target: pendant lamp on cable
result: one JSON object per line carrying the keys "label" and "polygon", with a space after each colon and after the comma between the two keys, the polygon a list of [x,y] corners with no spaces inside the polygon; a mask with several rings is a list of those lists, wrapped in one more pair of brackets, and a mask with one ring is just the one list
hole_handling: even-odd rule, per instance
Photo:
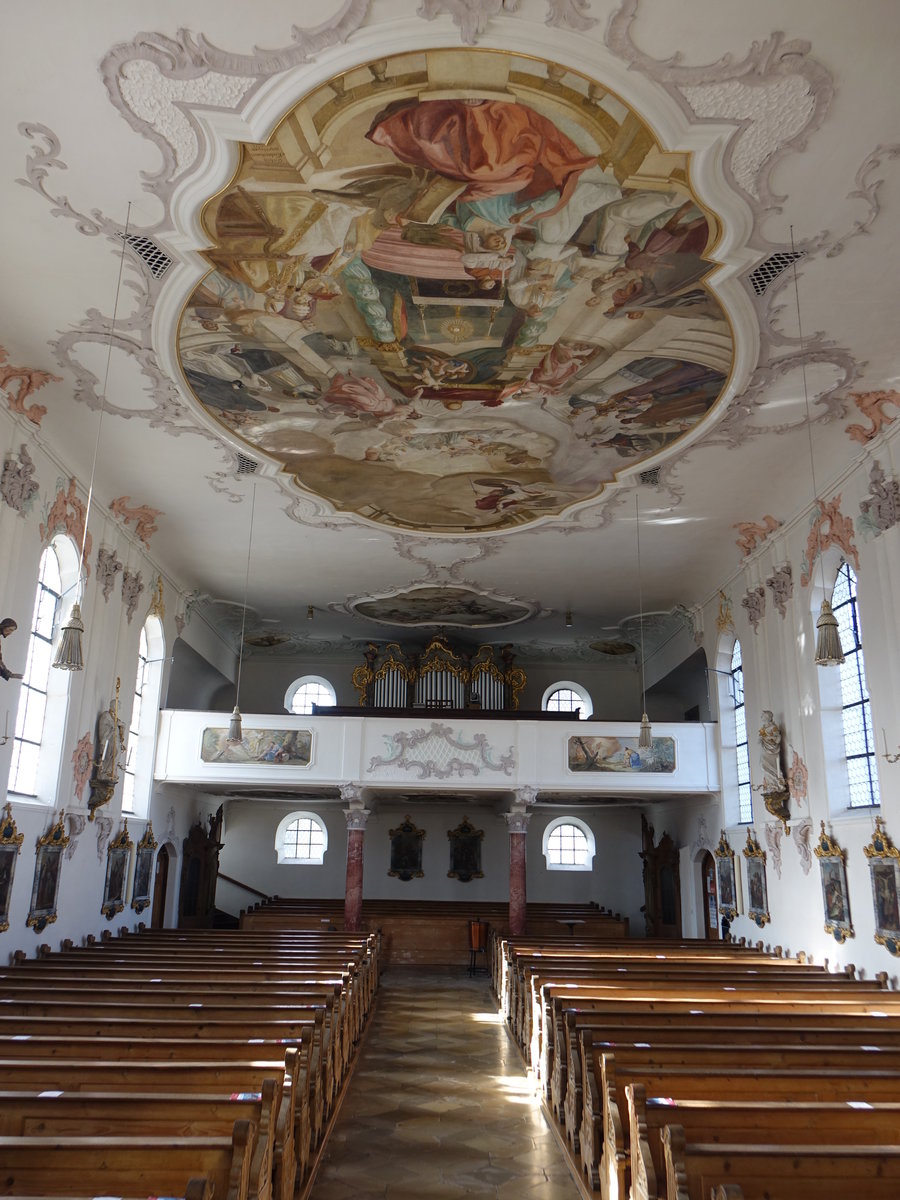
{"label": "pendant lamp on cable", "polygon": [[229,745],[242,742],[242,718],[239,706],[247,604],[255,506],[256,484],[254,480],[251,502],[247,558],[246,563],[244,597],[243,602],[238,664],[235,705],[230,719],[227,737]]}
{"label": "pendant lamp on cable", "polygon": [[[116,323],[130,220],[130,202],[123,234],[112,319],[110,323],[104,379],[100,399],[100,409],[84,518],[77,585],[80,593],[84,583],[84,562],[90,513],[92,504],[95,476],[110,368],[114,332]],[[67,623],[62,626],[60,640],[52,665],[57,670],[79,671],[84,669],[83,646],[84,628],[79,599],[72,606]]]}
{"label": "pendant lamp on cable", "polygon": [[[834,616],[830,602],[825,593],[824,563],[817,533],[816,548],[819,558],[823,598],[819,616],[816,623],[815,663],[819,666],[830,666],[843,664],[844,658],[837,620]],[[806,373],[804,340],[800,310],[799,291],[796,262],[798,256],[794,248],[793,230],[791,226],[791,252],[793,256],[792,269],[801,359],[801,372],[805,405],[814,512],[819,503],[816,482],[812,435],[812,427]]]}
{"label": "pendant lamp on cable", "polygon": [[636,491],[635,496],[635,512],[639,597],[640,645],[642,714],[638,744],[638,749],[647,750],[652,749],[652,734],[651,725],[647,714],[646,706],[645,664],[642,585],[639,508],[639,498]]}

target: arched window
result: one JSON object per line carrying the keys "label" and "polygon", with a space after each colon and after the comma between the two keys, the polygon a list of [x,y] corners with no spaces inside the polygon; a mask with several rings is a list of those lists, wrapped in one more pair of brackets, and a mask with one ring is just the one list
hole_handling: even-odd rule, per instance
{"label": "arched window", "polygon": [[312,714],[314,704],[324,706],[334,706],[336,702],[336,695],[333,687],[325,678],[309,675],[295,680],[286,691],[284,705],[287,712],[300,715]]}
{"label": "arched window", "polygon": [[575,713],[577,709],[579,719],[586,720],[592,713],[592,703],[589,693],[579,684],[569,681],[559,681],[546,689],[542,698],[542,710],[547,711]]}
{"label": "arched window", "polygon": [[275,837],[275,846],[278,864],[322,865],[328,843],[327,829],[321,819],[315,813],[300,811],[289,814],[278,824]]}
{"label": "arched window", "polygon": [[731,691],[734,707],[735,733],[735,749],[739,806],[739,823],[750,824],[753,819],[749,756],[749,747],[744,698],[744,684],[741,643],[735,639],[732,655],[730,672],[732,682]]}
{"label": "arched window", "polygon": [[123,812],[147,815],[151,785],[158,708],[165,644],[161,622],[157,616],[150,614],[142,628],[138,653],[138,661],[130,724],[127,741],[123,786]]}
{"label": "arched window", "polygon": [[837,620],[845,660],[840,669],[844,747],[847,766],[851,808],[881,804],[869,697],[866,679],[857,597],[857,577],[848,563],[843,562],[838,572],[832,596],[832,609]]}
{"label": "arched window", "polygon": [[589,826],[578,818],[570,817],[563,817],[550,822],[543,833],[542,848],[548,870],[569,871],[591,871],[595,852],[595,841],[593,833]]}
{"label": "arched window", "polygon": [[[37,799],[43,792],[49,802],[55,798],[63,729],[64,711],[70,676],[68,671],[52,671],[53,641],[64,606],[61,598],[79,582],[78,553],[71,538],[59,535],[42,553],[39,565],[37,586],[25,667],[19,695],[8,792]],[[68,597],[69,606],[79,599],[79,592],[75,592]]]}

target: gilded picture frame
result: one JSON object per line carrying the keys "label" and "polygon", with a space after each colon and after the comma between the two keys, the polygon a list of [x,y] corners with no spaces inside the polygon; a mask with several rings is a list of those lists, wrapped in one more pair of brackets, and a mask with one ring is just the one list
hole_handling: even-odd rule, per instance
{"label": "gilded picture frame", "polygon": [[9,929],[9,912],[16,864],[25,835],[19,832],[12,814],[11,804],[7,802],[0,818],[0,933]]}
{"label": "gilded picture frame", "polygon": [[450,845],[450,867],[448,877],[457,879],[461,884],[484,877],[482,869],[482,844],[485,831],[476,829],[465,816],[463,820],[455,829],[447,831]]}
{"label": "gilded picture frame", "polygon": [[101,913],[109,920],[124,909],[130,857],[134,845],[128,833],[126,820],[121,831],[110,843],[107,852],[107,865],[102,906]]}
{"label": "gilded picture frame", "polygon": [[154,853],[158,845],[152,830],[152,822],[148,822],[146,829],[136,848],[134,877],[132,889],[131,907],[135,912],[140,913],[149,906],[153,875]]}
{"label": "gilded picture frame", "polygon": [[714,851],[719,914],[730,922],[737,916],[737,892],[734,853],[723,830],[720,835],[720,840]]}
{"label": "gilded picture frame", "polygon": [[822,820],[820,833],[814,852],[819,862],[825,923],[824,930],[832,934],[838,943],[843,944],[847,939],[855,936],[850,914],[849,895],[846,872],[846,853],[826,831]]}
{"label": "gilded picture frame", "polygon": [[38,933],[57,920],[57,907],[63,852],[70,840],[64,829],[64,810],[60,810],[58,818],[48,831],[37,840],[32,895],[26,925]]}
{"label": "gilded picture frame", "polygon": [[747,914],[761,929],[771,920],[768,905],[766,871],[766,853],[762,849],[752,830],[747,830],[747,843],[743,849],[746,865],[748,892],[748,903]]}
{"label": "gilded picture frame", "polygon": [[872,886],[875,926],[875,941],[886,948],[892,955],[900,957],[900,851],[894,845],[885,828],[883,818],[879,815],[875,820],[875,829],[870,843],[863,848],[869,864],[870,876]]}
{"label": "gilded picture frame", "polygon": [[407,815],[404,820],[397,828],[389,830],[391,845],[389,876],[395,877],[405,882],[424,877],[422,866],[423,844],[427,832],[417,828]]}

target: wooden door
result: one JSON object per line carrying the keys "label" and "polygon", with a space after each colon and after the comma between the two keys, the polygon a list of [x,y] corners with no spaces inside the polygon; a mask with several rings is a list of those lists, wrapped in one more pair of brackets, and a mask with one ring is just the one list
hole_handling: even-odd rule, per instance
{"label": "wooden door", "polygon": [[715,864],[713,856],[706,850],[701,861],[702,885],[702,899],[704,922],[704,935],[707,940],[719,940],[718,902],[717,897]]}
{"label": "wooden door", "polygon": [[151,915],[151,929],[159,929],[164,928],[168,878],[169,856],[167,846],[162,846],[159,851],[156,862]]}

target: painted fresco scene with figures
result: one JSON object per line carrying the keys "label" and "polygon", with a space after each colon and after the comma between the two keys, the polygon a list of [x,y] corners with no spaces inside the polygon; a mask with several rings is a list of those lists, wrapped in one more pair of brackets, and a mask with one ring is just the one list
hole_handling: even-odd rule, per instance
{"label": "painted fresco scene with figures", "polygon": [[339,509],[397,528],[464,533],[526,525],[592,499],[617,475],[689,434],[723,394],[734,351],[726,315],[706,285],[719,228],[690,190],[689,155],[662,151],[649,128],[613,94],[581,75],[532,58],[472,49],[398,55],[348,72],[309,94],[283,119],[265,145],[242,144],[235,176],[203,209],[209,271],[187,300],[178,336],[183,377],[210,415],[281,466],[300,488]]}
{"label": "painted fresco scene with figures", "polygon": [[622,772],[669,773],[675,771],[675,740],[670,737],[653,737],[649,748],[640,748],[636,737],[595,736],[591,737],[573,736],[568,739],[568,770],[580,772]]}

